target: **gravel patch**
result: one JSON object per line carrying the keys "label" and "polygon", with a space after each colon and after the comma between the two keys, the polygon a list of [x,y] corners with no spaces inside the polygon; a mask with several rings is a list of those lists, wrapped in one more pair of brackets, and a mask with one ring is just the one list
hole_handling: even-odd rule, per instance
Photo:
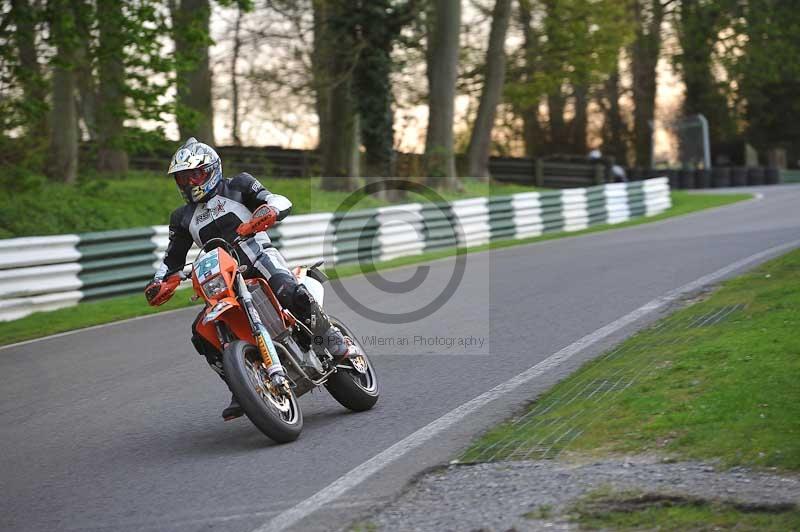
{"label": "gravel patch", "polygon": [[754,504],[800,504],[800,477],[756,472],[740,467],[717,472],[708,462],[664,462],[660,457],[639,456],[624,459],[608,459],[591,463],[576,464],[558,460],[483,463],[474,465],[453,465],[427,473],[415,481],[393,502],[359,521],[365,530],[408,531],[476,531],[493,532],[541,530],[572,530],[577,527],[563,514],[579,499],[597,490],[634,491],[681,495],[712,500]]}

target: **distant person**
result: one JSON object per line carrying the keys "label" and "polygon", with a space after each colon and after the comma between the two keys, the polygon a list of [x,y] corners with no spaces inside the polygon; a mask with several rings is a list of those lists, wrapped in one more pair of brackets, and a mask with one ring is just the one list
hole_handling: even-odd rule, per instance
{"label": "distant person", "polygon": [[[613,162],[610,166],[610,176],[612,182],[627,182],[627,177],[625,169],[621,166]],[[588,157],[591,163],[601,163],[605,164],[601,151],[597,149],[594,149],[589,152]]]}

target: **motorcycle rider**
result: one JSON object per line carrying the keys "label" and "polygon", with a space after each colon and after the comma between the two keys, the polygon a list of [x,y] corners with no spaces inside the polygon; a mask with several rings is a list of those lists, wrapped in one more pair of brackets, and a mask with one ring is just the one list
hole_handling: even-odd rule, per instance
{"label": "motorcycle rider", "polygon": [[[151,306],[161,305],[170,299],[180,282],[180,276],[176,274],[183,268],[188,253],[193,243],[201,246],[212,238],[221,238],[231,243],[237,236],[255,234],[238,245],[240,263],[247,266],[245,278],[259,276],[266,279],[280,303],[308,326],[316,335],[314,348],[322,351],[323,345],[336,360],[344,359],[356,349],[329,320],[306,287],[299,283],[288,267],[284,258],[271,242],[265,229],[290,214],[292,204],[286,197],[272,193],[251,175],[243,172],[231,178],[223,178],[221,159],[213,148],[190,137],[175,153],[170,163],[168,174],[173,177],[186,203],[172,212],[169,225],[169,242],[162,262],[153,279],[145,289],[145,296]],[[196,325],[204,313],[200,312],[192,327],[192,342],[199,353],[205,357],[212,368],[225,380],[220,352],[196,332]],[[229,420],[244,414],[234,396],[230,404],[223,412],[223,418]]]}

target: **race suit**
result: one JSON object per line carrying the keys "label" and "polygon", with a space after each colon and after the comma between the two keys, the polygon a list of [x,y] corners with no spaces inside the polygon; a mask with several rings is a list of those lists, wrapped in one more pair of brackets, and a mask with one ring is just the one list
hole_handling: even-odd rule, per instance
{"label": "race suit", "polygon": [[[159,280],[181,269],[185,264],[187,255],[193,243],[201,246],[213,238],[221,238],[230,243],[238,236],[236,230],[241,223],[249,221],[254,210],[264,204],[278,210],[277,220],[282,220],[290,213],[292,204],[286,197],[272,193],[262,186],[260,182],[247,173],[241,173],[232,178],[222,180],[216,194],[205,203],[187,204],[175,210],[171,216],[169,228],[169,243],[162,263],[156,272],[155,280]],[[330,336],[330,323],[305,286],[298,283],[280,252],[272,244],[267,232],[260,232],[238,245],[240,263],[248,266],[245,276],[249,278],[258,276],[266,279],[281,304],[304,322],[311,325],[315,334]],[[202,311],[192,326],[192,341],[196,349],[223,378],[220,354],[215,347],[196,333],[196,325],[202,316]]]}

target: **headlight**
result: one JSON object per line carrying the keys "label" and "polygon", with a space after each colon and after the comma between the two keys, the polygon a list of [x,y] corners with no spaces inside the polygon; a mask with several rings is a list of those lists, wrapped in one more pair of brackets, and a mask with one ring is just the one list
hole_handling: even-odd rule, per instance
{"label": "headlight", "polygon": [[217,276],[204,283],[202,287],[205,294],[207,298],[213,298],[217,296],[221,293],[227,290],[227,285],[223,276],[218,274]]}

